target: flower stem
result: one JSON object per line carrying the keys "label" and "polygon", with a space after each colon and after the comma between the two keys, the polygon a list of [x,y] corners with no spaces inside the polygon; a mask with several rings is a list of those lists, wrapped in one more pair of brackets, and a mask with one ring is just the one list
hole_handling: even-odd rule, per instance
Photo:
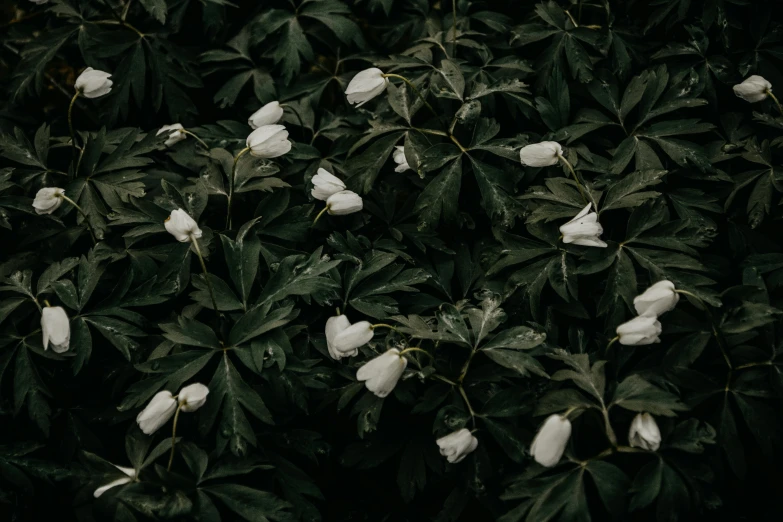
{"label": "flower stem", "polygon": [[413,127],[412,129],[422,133],[436,135],[446,137],[450,135],[444,131],[434,130],[435,129],[418,128]]}
{"label": "flower stem", "polygon": [[417,347],[408,347],[400,352],[400,356],[402,356],[407,353],[412,352],[419,352],[423,353],[429,357],[431,359],[433,359],[433,356],[428,352],[427,351]]}
{"label": "flower stem", "polygon": [[459,385],[455,382],[449,379],[438,374],[432,374],[431,377],[433,378],[441,381],[452,386],[456,386]]}
{"label": "flower stem", "polygon": [[783,108],[781,104],[777,98],[772,92],[771,90],[767,89],[766,93],[772,98],[776,105],[782,116],[783,114]]}
{"label": "flower stem", "polygon": [[582,185],[573,167],[567,159],[562,155],[558,153],[558,158],[565,164],[570,172],[573,176],[579,190],[579,192],[585,203],[589,201],[586,196]]}
{"label": "flower stem", "polygon": [[232,216],[231,218],[232,203],[237,165],[240,158],[245,154],[251,150],[247,147],[241,150],[234,159],[232,168],[231,177],[229,181],[229,190],[227,211],[226,228],[230,230],[232,226]]}
{"label": "flower stem", "polygon": [[456,4],[456,0],[452,0],[453,22],[452,31],[453,29],[452,38],[453,51],[453,56],[456,56],[456,52],[457,48],[456,44],[457,24]]}
{"label": "flower stem", "polygon": [[467,153],[468,151],[461,144],[453,134],[449,134],[449,137],[453,143],[455,143],[461,151],[463,153]]}
{"label": "flower stem", "polygon": [[[563,11],[565,12],[565,13],[568,17],[574,26],[576,28],[578,28],[580,26],[568,10],[567,9]],[[581,4],[580,6],[580,11],[581,9]]]}
{"label": "flower stem", "polygon": [[217,315],[218,325],[219,325],[221,315],[217,305],[212,285],[209,276],[197,238],[191,235],[191,239],[199,259],[207,286],[211,299],[213,307]]}
{"label": "flower stem", "polygon": [[[402,335],[397,328],[391,325],[383,323],[378,323],[380,324],[375,324],[371,325],[371,329],[382,327],[388,328]],[[414,348],[409,348],[405,350],[414,350]],[[423,350],[416,348],[416,350],[423,351]]]}
{"label": "flower stem", "polygon": [[746,369],[747,368],[762,366],[771,366],[774,364],[773,361],[764,361],[762,362],[758,362],[748,363],[736,366],[734,370]]}
{"label": "flower stem", "polygon": [[612,446],[617,447],[617,438],[611,425],[609,417],[608,410],[604,405],[602,411],[605,426],[606,434],[608,439]]}
{"label": "flower stem", "polygon": [[63,194],[61,194],[58,196],[67,201],[73,206],[77,209],[77,210],[83,217],[84,222],[86,223],[91,237],[94,244],[97,244],[97,239],[87,214],[78,204],[68,197]]}
{"label": "flower stem", "polygon": [[459,392],[465,403],[471,416],[472,421],[474,429],[476,426],[476,419],[475,421],[476,414],[472,407],[470,402],[464,389],[461,383],[458,387]]}
{"label": "flower stem", "polygon": [[176,432],[179,414],[181,409],[179,402],[174,416],[173,423],[172,434],[171,449],[170,456],[168,464],[167,471],[171,471],[172,466],[175,453],[176,436]]}
{"label": "flower stem", "polygon": [[457,383],[462,383],[467,374],[470,364],[477,351],[476,349],[472,349],[470,355],[468,359],[465,363],[458,379]]}
{"label": "flower stem", "polygon": [[210,150],[210,147],[198,136],[194,133],[188,130],[182,128],[181,132],[190,136],[191,136],[199,142],[206,150]]}
{"label": "flower stem", "polygon": [[[302,132],[303,140],[305,137],[305,132],[307,128],[303,123],[303,121],[300,115],[296,109],[292,105],[288,104],[280,104],[281,107],[290,109],[295,115],[298,121],[300,126],[302,128]],[[314,129],[310,129],[313,135],[312,139],[315,140],[315,133]]]}
{"label": "flower stem", "polygon": [[435,111],[431,105],[429,104],[421,93],[413,83],[405,77],[400,75],[391,73],[381,75],[385,78],[391,77],[400,79],[404,81],[411,89],[423,102],[426,107],[437,117],[440,117]]}
{"label": "flower stem", "polygon": [[316,217],[311,226],[311,227],[315,226],[318,221],[322,216],[323,214],[329,210],[329,205],[326,205],[319,213]]}
{"label": "flower stem", "polygon": [[73,122],[72,115],[74,105],[80,94],[81,93],[77,91],[71,100],[69,105],[68,112],[68,122],[70,135],[73,148],[73,160],[76,161],[76,154],[77,148],[75,134],[73,126]]}
{"label": "flower stem", "polygon": [[110,4],[105,0],[100,1],[110,10],[112,14],[115,18],[117,22],[116,23],[120,25],[124,26],[138,34],[140,38],[144,39],[145,35],[143,33],[130,24],[126,22],[124,18],[118,14]]}

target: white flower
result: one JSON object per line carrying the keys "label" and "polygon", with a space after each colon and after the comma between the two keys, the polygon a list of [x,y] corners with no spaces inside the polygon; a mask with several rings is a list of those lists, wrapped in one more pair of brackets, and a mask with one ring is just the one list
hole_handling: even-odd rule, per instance
{"label": "white flower", "polygon": [[113,465],[119,470],[127,476],[115,480],[105,485],[98,488],[94,491],[94,497],[97,498],[99,497],[108,490],[114,487],[132,482],[136,480],[137,476],[136,469],[124,467]]}
{"label": "white flower", "polygon": [[187,135],[183,132],[183,126],[178,123],[170,125],[166,125],[160,128],[156,134],[157,135],[168,132],[168,137],[164,144],[167,147],[169,147],[185,139],[186,139]]}
{"label": "white flower", "polygon": [[63,199],[61,196],[65,194],[65,190],[61,188],[51,187],[39,189],[36,195],[33,204],[35,212],[40,215],[53,213],[55,211],[61,206]]}
{"label": "white flower", "polygon": [[324,169],[323,168],[319,168],[316,174],[312,179],[312,183],[314,187],[311,191],[311,195],[316,199],[325,201],[331,196],[336,193],[346,190],[345,184],[338,178]]}
{"label": "white flower", "polygon": [[42,5],[48,2],[50,0],[29,0],[33,3],[37,5]]}
{"label": "white flower", "polygon": [[202,237],[202,232],[195,221],[183,209],[178,209],[171,212],[170,216],[165,220],[164,225],[165,229],[176,238],[179,242],[190,242],[194,236],[197,240]]}
{"label": "white flower", "polygon": [[399,350],[395,349],[391,349],[386,352],[374,358],[363,365],[357,372],[356,376],[358,381],[364,381],[368,390],[377,396],[383,398],[389,395],[396,385],[399,379],[402,375],[407,365],[407,359],[401,356]]}
{"label": "white flower", "polygon": [[136,420],[143,433],[150,435],[157,431],[161,427],[174,415],[178,404],[169,391],[160,391],[151,400],[149,404],[138,414]]}
{"label": "white flower", "polygon": [[285,112],[278,101],[273,101],[266,104],[251,115],[248,120],[248,124],[252,129],[256,129],[262,126],[276,124],[282,117]]}
{"label": "white flower", "polygon": [[358,354],[358,348],[370,341],[374,335],[374,331],[371,324],[367,321],[360,321],[360,322],[350,325],[336,333],[332,339],[331,344],[333,350],[345,356],[351,356]]}
{"label": "white flower", "polygon": [[561,145],[556,142],[548,141],[529,145],[522,148],[519,153],[521,162],[523,166],[542,167],[551,166],[557,164],[563,152]]}
{"label": "white flower", "polygon": [[65,311],[62,307],[47,307],[42,309],[41,325],[44,350],[48,349],[50,342],[55,353],[62,353],[68,350],[70,339],[70,325],[68,317]]}
{"label": "white flower", "polygon": [[572,429],[570,421],[565,417],[558,414],[553,414],[546,419],[536,435],[530,447],[530,451],[536,462],[546,467],[553,467],[559,462],[566,448]]}
{"label": "white flower", "polygon": [[650,451],[658,451],[661,441],[661,434],[658,426],[653,416],[648,413],[641,413],[636,415],[631,424],[628,437],[630,446],[644,449]]}
{"label": "white flower", "polygon": [[447,457],[448,462],[455,464],[461,462],[465,457],[476,449],[478,445],[478,440],[471,433],[468,429],[464,428],[436,440],[436,444],[439,446],[441,455]]}
{"label": "white flower", "polygon": [[199,383],[194,383],[181,389],[177,397],[180,407],[183,412],[194,412],[205,404],[209,390],[207,386]]}
{"label": "white flower", "polygon": [[656,316],[639,316],[624,323],[617,327],[616,332],[619,337],[620,344],[627,345],[647,345],[660,342],[659,336],[662,331],[661,323],[658,321]]}
{"label": "white flower", "polygon": [[331,357],[336,360],[346,357],[354,356],[358,354],[358,347],[350,351],[342,352],[335,349],[334,344],[334,340],[337,335],[351,326],[351,324],[346,315],[332,316],[327,321],[325,327],[325,332],[328,350]]}
{"label": "white flower", "polygon": [[397,167],[395,168],[395,172],[403,172],[411,169],[407,161],[404,150],[404,146],[395,146],[395,150],[393,154],[393,159],[396,164],[397,162]]}
{"label": "white flower", "polygon": [[327,207],[329,215],[344,215],[356,212],[361,211],[363,207],[363,200],[359,195],[349,190],[344,190],[331,195],[326,201]]}
{"label": "white flower", "polygon": [[753,103],[760,102],[767,98],[772,89],[772,84],[760,75],[753,75],[744,80],[743,82],[733,87],[735,95],[748,102]]}
{"label": "white flower", "polygon": [[675,308],[679,300],[679,295],[675,290],[674,283],[665,279],[654,284],[648,288],[641,294],[634,298],[633,304],[636,310],[637,314],[648,316],[658,316]]}
{"label": "white flower", "polygon": [[560,233],[563,234],[563,243],[573,243],[577,245],[590,246],[605,248],[608,245],[603,241],[599,237],[604,230],[598,221],[598,216],[596,212],[590,212],[591,205],[589,202],[574,218],[559,228]]}
{"label": "white flower", "polygon": [[370,68],[357,73],[350,82],[345,92],[347,100],[350,104],[357,104],[357,107],[362,105],[368,101],[381,94],[386,88],[389,82],[388,78],[383,77],[383,72],[377,68]]}
{"label": "white flower", "polygon": [[281,156],[291,151],[292,145],[288,139],[288,132],[283,125],[265,125],[256,129],[247,137],[246,144],[253,156],[264,158],[273,158]]}
{"label": "white flower", "polygon": [[75,85],[76,91],[87,98],[95,98],[103,96],[110,92],[113,82],[109,79],[112,75],[106,72],[87,67],[79,76],[76,80]]}

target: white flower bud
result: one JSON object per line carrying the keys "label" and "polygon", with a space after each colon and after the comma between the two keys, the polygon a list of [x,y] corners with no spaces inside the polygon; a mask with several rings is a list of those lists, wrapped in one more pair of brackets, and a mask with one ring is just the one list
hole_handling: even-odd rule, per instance
{"label": "white flower bud", "polygon": [[636,310],[637,314],[648,316],[658,316],[675,308],[679,300],[679,295],[675,290],[674,284],[670,281],[666,280],[662,280],[652,285],[641,294],[634,298],[633,304]]}
{"label": "white flower bud", "polygon": [[345,92],[348,102],[353,105],[360,106],[384,92],[389,82],[388,78],[383,78],[383,72],[377,68],[370,68],[357,73],[350,82]]}
{"label": "white flower bud", "polygon": [[476,449],[478,445],[478,441],[476,437],[472,435],[468,429],[464,428],[436,440],[436,444],[439,446],[441,455],[447,457],[448,462],[454,464],[461,462],[465,457]]}
{"label": "white flower bud", "polygon": [[346,190],[345,184],[338,178],[324,169],[323,168],[319,168],[316,174],[312,179],[312,183],[314,187],[311,191],[311,195],[316,199],[325,201],[331,196],[339,192]]}
{"label": "white flower bud", "polygon": [[281,119],[284,113],[283,109],[278,101],[273,101],[266,104],[251,115],[248,120],[248,124],[253,130],[263,126],[275,124]]}
{"label": "white flower bud", "polygon": [[137,476],[136,469],[113,465],[119,470],[127,476],[115,480],[101,487],[97,488],[94,492],[94,498],[98,498],[109,489],[135,481]]}
{"label": "white flower bud", "polygon": [[333,349],[344,356],[351,356],[358,354],[358,348],[370,341],[374,335],[374,331],[371,324],[367,321],[360,321],[341,330],[333,338],[331,344]]}
{"label": "white flower bud", "polygon": [[38,5],[42,5],[46,3],[48,3],[49,0],[30,0],[30,2],[35,4]]}
{"label": "white flower bud", "polygon": [[87,67],[79,76],[76,80],[75,85],[76,91],[87,98],[95,98],[103,96],[110,92],[113,82],[109,79],[112,75],[106,72]]}
{"label": "white flower bud", "polygon": [[34,210],[38,215],[51,214],[59,208],[64,200],[61,196],[65,194],[65,190],[61,188],[51,187],[39,189],[36,195],[33,204]]}
{"label": "white flower bud", "polygon": [[628,437],[630,446],[644,449],[650,451],[656,451],[660,448],[661,436],[660,430],[653,416],[648,413],[641,413],[636,415],[631,424]]}
{"label": "white flower bud", "polygon": [[733,87],[735,95],[748,102],[753,103],[760,102],[767,98],[772,89],[772,84],[760,75],[753,75],[744,80],[743,82]]}
{"label": "white flower bud", "polygon": [[349,190],[344,190],[331,195],[326,201],[327,207],[329,215],[344,215],[354,213],[362,210],[363,206],[363,200],[359,195]]}
{"label": "white flower bud", "polygon": [[389,395],[396,385],[399,379],[402,375],[407,365],[407,359],[401,356],[399,350],[395,349],[391,349],[386,352],[372,359],[359,368],[356,375],[358,381],[365,381],[366,388],[377,396],[383,398]]}
{"label": "white flower bud", "polygon": [[283,125],[264,125],[251,132],[246,141],[246,145],[250,150],[251,155],[262,158],[273,158],[281,156],[291,151],[292,145],[288,139],[288,132]]}
{"label": "white flower bud", "polygon": [[599,247],[603,248],[608,247],[606,243],[599,238],[604,229],[598,221],[598,216],[596,212],[590,212],[591,205],[589,202],[574,218],[559,228],[560,233],[562,234],[564,243],[573,243],[577,245]]}
{"label": "white flower bud", "polygon": [[166,132],[168,137],[164,144],[167,147],[169,147],[185,139],[186,139],[187,135],[183,132],[183,126],[178,123],[170,125],[166,125],[160,128],[156,134],[157,136]]}
{"label": "white flower bud", "polygon": [[334,344],[334,340],[337,335],[351,326],[351,324],[346,315],[332,316],[327,321],[325,327],[325,332],[328,350],[330,355],[333,359],[338,360],[344,357],[350,357],[358,354],[358,347],[352,350],[342,352],[335,349]]}
{"label": "white flower bud", "polygon": [[55,353],[62,353],[68,350],[70,339],[70,326],[69,319],[65,311],[62,307],[47,307],[42,309],[41,325],[44,350],[48,349],[50,343]]}
{"label": "white flower bud", "polygon": [[193,412],[197,410],[205,404],[209,391],[208,387],[200,383],[194,383],[181,389],[177,397],[180,407],[183,412]]}
{"label": "white flower bud", "polygon": [[661,342],[658,337],[662,331],[661,323],[658,321],[656,316],[639,316],[624,323],[617,327],[616,332],[619,337],[619,343],[625,345],[647,345]]}
{"label": "white flower bud", "polygon": [[179,242],[190,242],[194,238],[198,239],[202,237],[202,232],[193,218],[188,215],[183,209],[178,209],[171,212],[170,216],[165,220],[164,225],[165,229],[176,238]]}
{"label": "white flower bud", "polygon": [[143,433],[150,435],[157,431],[161,427],[174,415],[178,404],[169,391],[160,391],[151,400],[149,404],[138,414],[136,421]]}
{"label": "white flower bud", "polygon": [[395,150],[393,154],[393,159],[396,164],[397,162],[397,167],[395,168],[395,172],[403,172],[411,169],[407,161],[404,150],[404,146],[395,146]]}
{"label": "white flower bud", "polygon": [[548,141],[535,144],[528,145],[519,150],[520,160],[523,166],[540,167],[551,166],[557,164],[563,152],[561,145],[556,142]]}
{"label": "white flower bud", "polygon": [[536,435],[530,447],[530,451],[536,462],[546,467],[553,467],[560,461],[569,440],[572,428],[570,421],[564,416],[557,414],[553,414],[546,419]]}

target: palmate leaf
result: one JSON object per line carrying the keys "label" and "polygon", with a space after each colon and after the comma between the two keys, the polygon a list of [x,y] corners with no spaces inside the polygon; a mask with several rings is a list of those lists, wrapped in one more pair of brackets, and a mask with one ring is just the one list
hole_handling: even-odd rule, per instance
{"label": "palmate leaf", "polygon": [[430,277],[423,269],[405,269],[405,265],[392,263],[397,258],[395,254],[371,251],[365,258],[363,263],[355,269],[351,268],[347,270],[345,280],[346,296],[344,302],[365,314],[378,319],[383,319],[389,315],[399,313],[396,299],[386,295],[396,292],[417,292],[418,290],[413,286],[427,281]]}
{"label": "palmate leaf", "polygon": [[258,393],[245,382],[224,351],[217,369],[208,386],[210,390],[210,399],[202,409],[200,419],[202,429],[209,432],[217,420],[216,444],[219,452],[230,450],[234,455],[242,456],[247,454],[249,447],[257,445],[257,438],[244,410],[268,425],[274,424],[271,414]]}
{"label": "palmate leaf", "polygon": [[337,283],[332,279],[324,275],[330,270],[340,264],[341,260],[330,260],[328,256],[322,254],[323,247],[317,249],[306,259],[302,256],[289,256],[282,260],[278,269],[270,279],[258,299],[258,305],[279,301],[290,295],[305,296],[311,297],[318,302],[322,302],[336,296]]}
{"label": "palmate leaf", "polygon": [[525,472],[507,488],[502,498],[508,500],[527,500],[500,519],[504,522],[515,522],[523,520],[527,522],[543,522],[551,520],[588,521],[593,519],[588,507],[585,485],[588,475],[596,488],[605,508],[615,516],[624,512],[625,498],[630,482],[625,473],[614,464],[598,460],[589,460],[585,466],[573,468],[554,474],[542,475],[542,467],[535,467]]}
{"label": "palmate leaf", "polygon": [[449,222],[455,220],[458,210],[458,200],[461,186],[462,168],[462,159],[457,159],[447,166],[433,179],[427,185],[419,196],[414,210],[418,215],[418,225],[420,229],[433,228],[440,220],[442,215],[443,220]]}
{"label": "palmate leaf", "polygon": [[22,61],[17,68],[10,84],[9,91],[11,96],[16,99],[33,92],[40,92],[46,72],[45,68],[65,44],[69,42],[78,32],[80,28],[78,25],[67,25],[62,27],[42,33],[40,38],[34,40],[24,48],[21,54]]}
{"label": "palmate leaf", "polygon": [[259,490],[236,484],[221,484],[204,487],[202,490],[218,499],[232,511],[243,519],[252,522],[262,517],[266,520],[271,520],[277,522],[294,522],[292,514],[288,510],[292,507],[289,503],[284,501],[272,493]]}
{"label": "palmate leaf", "polygon": [[536,23],[523,25],[516,27],[512,30],[511,45],[525,45],[552,37],[549,45],[536,62],[536,68],[540,73],[539,78],[548,78],[553,66],[560,65],[564,70],[567,66],[573,78],[577,79],[581,82],[589,82],[593,77],[593,68],[592,61],[584,44],[597,49],[601,38],[598,32],[594,30],[575,26],[556,2],[552,0],[548,0],[537,5],[535,10],[536,14],[545,24]]}
{"label": "palmate leaf", "polygon": [[50,418],[52,413],[51,407],[47,399],[52,396],[30,355],[30,350],[24,345],[19,345],[15,351],[13,384],[14,414],[17,415],[21,412],[22,408],[26,406],[28,416],[44,434],[48,436],[51,424]]}
{"label": "palmate leaf", "polygon": [[[277,36],[277,41],[270,53],[275,62],[280,65],[282,76],[286,85],[301,70],[303,60],[309,61],[313,59],[313,48],[308,37],[315,37],[324,26],[343,43],[362,42],[361,32],[356,24],[346,16],[350,11],[344,4],[336,0],[303,0],[295,13],[280,9],[271,9],[264,12],[253,22],[253,43],[257,44],[267,40],[273,34]],[[316,22],[315,26],[311,26],[311,22]]]}
{"label": "palmate leaf", "polygon": [[210,65],[207,75],[228,72],[233,74],[215,94],[214,101],[224,108],[235,104],[239,96],[249,81],[251,85],[253,94],[259,101],[271,100],[275,95],[274,83],[272,77],[265,68],[257,66],[250,49],[251,37],[250,31],[247,27],[241,31],[230,41],[226,50],[210,50],[201,55],[201,62]]}

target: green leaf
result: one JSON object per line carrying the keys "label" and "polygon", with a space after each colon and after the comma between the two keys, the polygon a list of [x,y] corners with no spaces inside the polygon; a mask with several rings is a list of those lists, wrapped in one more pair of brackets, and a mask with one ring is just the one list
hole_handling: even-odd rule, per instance
{"label": "green leaf", "polygon": [[293,522],[294,519],[289,511],[291,505],[271,493],[236,484],[218,484],[203,487],[202,490],[218,499],[233,512],[249,522],[255,522],[261,520],[271,520],[277,522]]}
{"label": "green leaf", "polygon": [[684,411],[688,409],[687,405],[682,404],[677,396],[651,384],[638,375],[631,375],[618,384],[610,405],[618,406],[636,412],[647,412],[654,415],[675,416],[677,411]]}
{"label": "green leaf", "polygon": [[481,349],[486,350],[498,348],[519,349],[524,350],[531,349],[543,343],[546,338],[546,334],[538,332],[528,327],[522,326],[518,326],[500,332],[483,345]]}
{"label": "green leaf", "polygon": [[220,342],[212,329],[203,323],[181,316],[177,318],[177,323],[166,323],[158,325],[164,332],[164,337],[176,343],[185,345],[216,349],[220,347]]}
{"label": "green leaf", "polygon": [[456,159],[433,179],[427,185],[418,197],[414,211],[418,216],[418,223],[419,229],[432,228],[436,226],[442,217],[445,222],[455,222],[458,210],[458,199],[460,191],[462,172],[462,160]]}
{"label": "green leaf", "polygon": [[526,446],[522,441],[525,437],[520,429],[510,425],[485,418],[482,421],[484,425],[509,458],[518,463],[524,462],[526,458]]}
{"label": "green leaf", "polygon": [[229,359],[225,352],[209,385],[210,394],[206,404],[199,412],[202,429],[207,433],[217,420],[217,448],[222,453],[227,446],[235,456],[246,456],[249,450],[248,445],[257,446],[257,437],[246,415],[245,410],[266,424],[274,424],[271,414],[261,398],[243,379]]}
{"label": "green leaf", "polygon": [[168,7],[165,0],[141,0],[141,4],[147,12],[162,24],[166,23],[166,16],[168,11]]}
{"label": "green leaf", "polygon": [[266,306],[256,307],[238,319],[231,331],[229,341],[232,345],[237,346],[276,328],[280,328],[297,317],[298,311],[293,311],[293,305],[287,305],[270,312]]}

